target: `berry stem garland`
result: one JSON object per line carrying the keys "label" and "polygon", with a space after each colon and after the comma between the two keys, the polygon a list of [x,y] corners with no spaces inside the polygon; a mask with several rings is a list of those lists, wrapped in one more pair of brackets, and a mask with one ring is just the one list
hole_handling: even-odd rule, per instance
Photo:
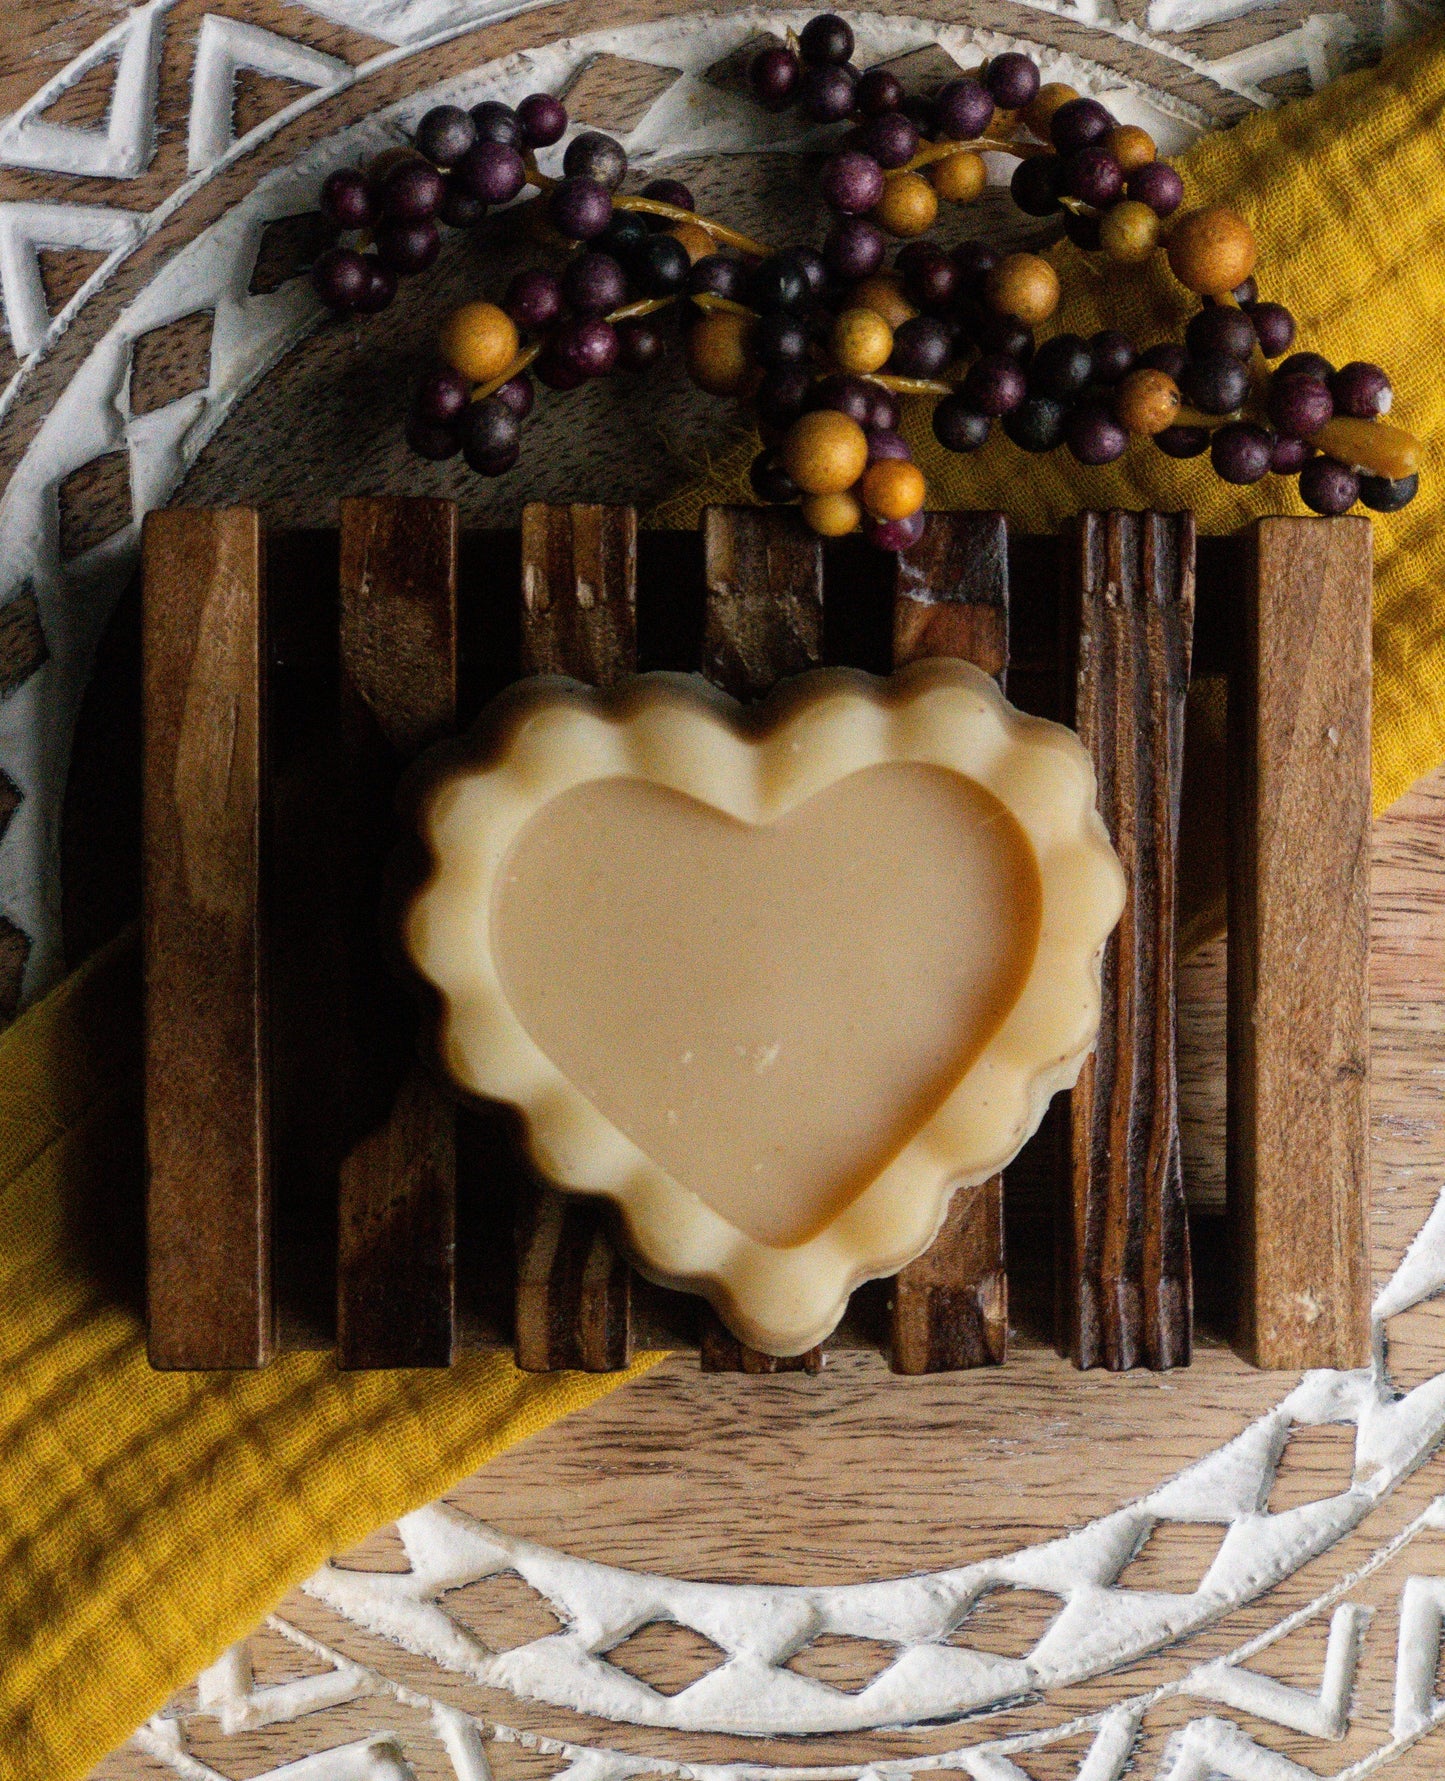
{"label": "berry stem garland", "polygon": [[[922,96],[910,96],[887,68],[854,69],[852,29],[827,13],[752,57],[752,94],[772,113],[797,105],[813,124],[847,126],[819,172],[820,191],[834,219],[822,246],[777,251],[699,212],[681,182],[660,178],[626,195],[627,154],[612,137],[585,130],[567,145],[560,179],[542,173],[534,157],[566,134],[567,110],[551,94],[427,112],[414,143],[327,178],[322,209],[357,241],[324,253],[313,273],[317,293],[337,313],[371,313],[392,301],[399,277],[425,270],[440,250],[439,223],[467,228],[532,187],[554,241],[553,265],[518,272],[501,302],[471,301],[449,315],[440,337],[440,364],[420,382],[406,432],[412,448],[429,460],[463,454],[473,470],[492,477],[513,468],[538,381],[560,393],[617,370],[646,371],[669,350],[664,311],[681,314],[687,371],[703,390],[749,403],[765,441],[750,478],[760,500],[798,503],[807,525],[829,538],[860,529],[883,549],[907,549],[921,534],[926,483],[899,431],[900,398],[931,401],[934,436],[952,452],[977,451],[995,424],[1029,453],[1066,446],[1083,465],[1107,465],[1144,437],[1172,458],[1208,455],[1223,481],[1250,485],[1270,473],[1297,476],[1302,501],[1321,514],[1402,509],[1418,490],[1419,442],[1381,418],[1391,407],[1391,382],[1378,366],[1294,351],[1294,316],[1257,294],[1255,237],[1242,216],[1219,204],[1178,215],[1184,184],[1148,135],[1062,83],[1044,83],[1030,58],[1010,51]],[[970,240],[948,252],[924,239],[944,202],[968,204],[985,190],[987,152],[1016,158],[1010,196],[1027,216],[1060,219],[1069,239],[1104,265],[1142,264],[1162,250],[1178,283],[1202,300],[1183,337],[1139,349],[1119,331],[1035,338],[1059,307],[1059,277],[1047,259]],[[903,243],[885,268],[889,236]]]}

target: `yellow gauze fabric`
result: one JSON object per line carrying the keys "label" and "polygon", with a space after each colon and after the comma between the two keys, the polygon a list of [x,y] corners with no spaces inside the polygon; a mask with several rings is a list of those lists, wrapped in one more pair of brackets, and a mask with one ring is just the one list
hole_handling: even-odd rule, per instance
{"label": "yellow gauze fabric", "polygon": [[340,1374],[328,1355],[291,1354],[261,1372],[232,1375],[159,1374],[149,1369],[134,1285],[140,1274],[136,1234],[115,1211],[118,1200],[135,1204],[140,1163],[138,949],[132,935],[114,943],[0,1036],[0,1776],[9,1781],[66,1781],[80,1776],[322,1561],[565,1413],[593,1402],[661,1357],[646,1355],[628,1375],[524,1375],[505,1356],[474,1357],[445,1372]]}
{"label": "yellow gauze fabric", "polygon": [[[1380,68],[1346,76],[1311,98],[1252,118],[1230,132],[1208,136],[1177,162],[1186,182],[1186,205],[1226,201],[1247,217],[1258,237],[1260,294],[1289,306],[1300,324],[1297,348],[1319,351],[1336,363],[1362,358],[1385,366],[1396,389],[1392,418],[1424,441],[1420,494],[1401,514],[1374,517],[1376,530],[1374,780],[1377,811],[1445,758],[1445,523],[1445,51],[1445,35],[1437,31],[1396,51]],[[1205,458],[1178,463],[1143,441],[1109,469],[1084,469],[1064,450],[1031,459],[996,432],[980,453],[965,457],[944,452],[932,439],[925,405],[917,404],[905,427],[928,477],[930,507],[1003,510],[1020,530],[1047,531],[1083,508],[1194,508],[1201,531],[1224,533],[1263,513],[1304,513],[1293,480],[1271,477],[1247,490],[1221,483]],[[1140,344],[1182,337],[1184,321],[1198,303],[1173,280],[1160,254],[1146,269],[1106,267],[1065,243],[1053,252],[1066,294],[1050,332],[1121,327]],[[709,477],[666,502],[653,517],[661,525],[690,526],[709,502],[751,500],[745,475],[753,448],[736,447]]]}

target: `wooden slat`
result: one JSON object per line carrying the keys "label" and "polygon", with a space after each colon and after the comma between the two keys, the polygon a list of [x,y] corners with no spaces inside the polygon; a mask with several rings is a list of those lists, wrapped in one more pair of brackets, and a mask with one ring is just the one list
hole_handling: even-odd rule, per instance
{"label": "wooden slat", "polygon": [[1076,727],[1095,764],[1100,808],[1129,881],[1126,909],[1105,950],[1100,1035],[1070,1100],[1071,1189],[1059,1279],[1063,1344],[1079,1367],[1164,1368],[1187,1364],[1191,1349],[1191,1282],[1179,1139],[1175,1058],[1175,880],[1185,696],[1189,678],[1194,598],[1194,531],[1192,515],[1082,514],[1078,531]]}
{"label": "wooden slat", "polygon": [[262,839],[265,772],[263,571],[259,514],[240,509],[174,510],[147,515],[143,531],[144,847],[143,881],[149,1348],[152,1365],[166,1368],[238,1368],[264,1365],[273,1348]]}
{"label": "wooden slat", "polygon": [[1242,1351],[1260,1367],[1356,1367],[1369,1361],[1368,1150],[1368,999],[1372,543],[1367,520],[1276,519],[1259,521],[1251,542],[1230,692],[1231,834],[1228,958],[1228,1213],[1240,1272],[1236,1335]]}
{"label": "wooden slat", "polygon": [[[1007,1349],[1008,1291],[1005,1267],[1003,1175],[998,1174],[980,1185],[955,1191],[944,1225],[930,1250],[896,1274],[891,1291],[889,1340],[892,1369],[909,1375],[1002,1364]],[[894,667],[925,657],[948,656],[970,661],[1004,685],[1008,655],[1008,577],[1007,528],[1002,514],[930,514],[920,543],[898,559],[893,611]]]}
{"label": "wooden slat", "polygon": [[[600,686],[611,685],[636,669],[636,514],[631,508],[526,505],[522,525],[522,663],[524,673],[559,673]],[[630,1365],[632,1273],[609,1236],[606,1204],[539,1186],[524,1194],[518,1210],[515,1334],[517,1365],[534,1372],[577,1367],[590,1371],[614,1371]]]}
{"label": "wooden slat", "polygon": [[341,1038],[345,1071],[346,1129],[339,1171],[337,1275],[337,1355],[343,1369],[450,1365],[454,1343],[456,1150],[454,1108],[435,1079],[416,1058],[414,1011],[386,965],[378,916],[384,866],[396,839],[392,807],[399,772],[418,752],[455,729],[457,696],[457,515],[454,503],[436,500],[354,499],[340,505],[339,732],[343,820],[336,874],[345,909],[347,963]]}
{"label": "wooden slat", "polygon": [[[819,665],[823,651],[823,552],[821,540],[806,532],[793,512],[751,508],[709,508],[704,515],[704,582],[703,670],[708,679],[742,702],[763,698],[779,680]],[[821,1348],[793,1357],[774,1357],[751,1349],[729,1333],[709,1306],[702,1306],[700,1361],[704,1371],[739,1371],[758,1374],[794,1371],[818,1372],[823,1364]]]}

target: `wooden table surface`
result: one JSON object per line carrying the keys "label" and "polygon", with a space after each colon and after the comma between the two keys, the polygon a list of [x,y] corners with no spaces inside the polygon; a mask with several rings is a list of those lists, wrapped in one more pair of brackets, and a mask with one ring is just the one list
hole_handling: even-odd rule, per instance
{"label": "wooden table surface", "polygon": [[[819,1585],[887,1578],[1009,1552],[1112,1511],[1219,1446],[1280,1400],[1294,1381],[1249,1370],[1205,1331],[1192,1369],[1168,1375],[1077,1374],[1025,1329],[1004,1370],[900,1380],[867,1356],[834,1361],[821,1377],[706,1377],[682,1357],[459,1483],[446,1501],[502,1529],[590,1559],[678,1578]],[[314,334],[236,406],[179,491],[185,500],[258,499],[276,524],[333,520],[337,496],[363,488],[460,494],[467,524],[512,520],[522,497],[644,499],[685,476],[719,440],[717,413],[670,381],[607,412],[596,393],[535,435],[524,486],[484,485],[453,467],[419,467],[398,450],[388,407],[444,308],[476,283],[476,265],[455,245],[415,299],[363,328]],[[426,1726],[430,1697],[526,1732],[678,1762],[856,1763],[949,1751],[1013,1728],[1044,1727],[1179,1676],[1205,1656],[1232,1650],[1345,1578],[1445,1489],[1445,1466],[1431,1457],[1333,1549],[1179,1647],[975,1722],[906,1731],[763,1740],[642,1730],[539,1704],[436,1670],[297,1592],[279,1607],[280,1618],[381,1679],[367,1697],[292,1721],[225,1734],[187,1689],[177,1699],[193,1757],[235,1781],[381,1729],[397,1730],[418,1775],[453,1772]],[[1424,783],[1376,825],[1373,922],[1373,1245],[1376,1282],[1388,1278],[1433,1205],[1445,1171],[1445,1126],[1438,1086],[1445,1064],[1445,770]],[[0,428],[0,462],[9,474],[95,342],[171,251],[215,218],[266,169],[286,164],[312,140],[429,81],[570,34],[687,15],[675,0],[566,0],[511,20],[497,19],[375,72],[280,132],[187,203],[50,348]],[[0,199],[147,208],[184,179],[191,57],[203,12],[238,19],[358,66],[388,48],[345,0],[175,0],[161,57],[155,157],[134,179],[0,168]],[[1345,1739],[1325,1742],[1241,1711],[1230,1715],[1249,1738],[1321,1776],[1365,1760],[1391,1736],[1400,1596],[1408,1576],[1445,1577],[1445,1534],[1424,1531],[1350,1591],[1371,1608]],[[1140,35],[1030,13],[1029,32],[1192,101],[1217,122],[1245,111],[1196,70],[1300,33],[1312,14],[1307,0],[1257,13],[1203,7],[1169,42],[1190,57],[1165,64]],[[1185,967],[1186,1133],[1192,1198],[1218,1204],[1222,953],[1216,943]],[[17,106],[126,12],[109,0],[36,0],[0,12],[0,110]],[[760,154],[684,161],[679,170],[744,228],[797,211],[794,161]],[[57,492],[62,543],[78,553],[127,522],[133,494],[122,454],[110,452],[71,474]],[[1266,1505],[1276,1512],[1345,1488],[1354,1431],[1336,1425],[1295,1431]],[[556,1627],[542,1599],[508,1572],[450,1604],[492,1647],[505,1648]],[[1217,1524],[1163,1526],[1124,1573],[1125,1586],[1190,1592],[1220,1545]],[[681,1625],[649,1625],[620,1659],[667,1692],[719,1661],[717,1651]],[[1390,1320],[1389,1377],[1405,1391],[1445,1370],[1445,1307],[1429,1302]],[[208,334],[189,317],[167,328],[131,378],[161,402],[204,379]],[[970,1639],[1000,1653],[1028,1650],[1058,1606],[1055,1598],[1018,1590],[986,1600],[969,1618]],[[1253,1656],[1252,1668],[1312,1692],[1320,1688],[1328,1612]],[[864,1685],[891,1653],[867,1640],[823,1638],[792,1663],[847,1690]],[[487,1744],[496,1781],[542,1781],[568,1760],[532,1741]],[[295,85],[248,72],[238,79],[234,125],[242,133],[298,95]],[[1155,1775],[1170,1731],[1203,1709],[1174,1694],[1149,1710],[1134,1772]],[[258,1684],[326,1667],[273,1628],[252,1643]],[[636,62],[595,72],[592,121],[607,127],[638,100]],[[48,303],[55,311],[95,266],[96,255],[65,249],[41,256]],[[105,77],[85,76],[56,102],[53,119],[93,127],[109,103]],[[110,1781],[174,1774],[177,1766],[130,1743],[95,1771]],[[1030,1781],[1076,1776],[1083,1748],[1075,1741],[1015,1759]],[[0,685],[20,684],[38,660],[31,632],[13,629],[0,653]],[[1287,47],[1258,71],[1273,92],[1298,87],[1310,56]],[[1390,1773],[1424,1778],[1440,1768],[1438,1733],[1397,1760]],[[298,265],[295,242],[267,232],[277,289]],[[396,1564],[396,1535],[383,1529],[353,1562]],[[70,847],[77,878],[111,869],[108,850]],[[997,28],[1019,21],[1010,0],[990,0],[969,15]],[[1367,34],[1379,21],[1371,0],[1333,12]],[[0,926],[0,980],[24,952]],[[1293,1781],[1254,1762],[1240,1781]],[[1143,28],[1144,0],[1126,0],[1119,17]],[[956,12],[886,3],[879,13]],[[502,233],[495,265],[521,249]]]}

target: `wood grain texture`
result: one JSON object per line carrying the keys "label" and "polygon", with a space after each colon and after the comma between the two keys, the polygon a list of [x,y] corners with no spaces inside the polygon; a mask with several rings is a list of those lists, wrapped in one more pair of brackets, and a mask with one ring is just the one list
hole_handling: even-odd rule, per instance
{"label": "wood grain texture", "polygon": [[1355,1366],[1369,1361],[1367,1227],[1369,1083],[1368,971],[1370,790],[1371,530],[1367,520],[1266,519],[1257,523],[1246,569],[1230,701],[1230,790],[1228,1215],[1239,1265],[1237,1339],[1244,1353],[1264,1367]]}
{"label": "wood grain texture", "polygon": [[[715,506],[704,513],[704,578],[703,671],[708,679],[742,702],[764,698],[779,681],[821,664],[823,653],[823,549],[821,540],[805,532],[792,511]],[[703,1308],[699,1358],[703,1371],[763,1374],[819,1371],[823,1363],[821,1347],[783,1358],[750,1349],[725,1328],[710,1307]]]}
{"label": "wood grain texture", "polygon": [[[1008,1306],[1004,1220],[1004,1181],[1001,1173],[980,1184],[956,1190],[940,1233],[929,1250],[893,1277],[890,1307],[890,1357],[893,1370],[912,1375],[1003,1363],[1007,1352]],[[947,656],[968,660],[1004,685],[1008,656],[1008,538],[1002,514],[930,514],[918,545],[898,558],[893,608],[893,658],[895,668],[926,657]]]}
{"label": "wood grain texture", "polygon": [[347,1083],[347,1144],[338,1167],[337,1362],[344,1368],[446,1366],[452,1360],[455,1316],[455,1115],[449,1099],[416,1056],[414,1017],[408,999],[387,968],[377,915],[384,864],[397,839],[391,811],[398,773],[419,751],[455,729],[457,700],[457,514],[453,504],[431,500],[357,499],[341,504],[338,733],[344,818],[337,868],[342,895],[347,898],[345,1004],[341,1014]]}
{"label": "wood grain texture", "polygon": [[145,1041],[149,1352],[156,1367],[236,1368],[263,1365],[272,1349],[267,1063],[269,1050],[263,889],[264,683],[264,597],[260,520],[254,509],[174,510],[148,515],[143,534],[144,854]]}
{"label": "wood grain texture", "polygon": [[1168,1368],[1188,1364],[1191,1350],[1191,1278],[1177,1107],[1175,948],[1176,863],[1186,695],[1190,669],[1194,600],[1194,532],[1192,515],[1082,514],[1078,532],[1076,728],[1094,761],[1102,814],[1124,869],[1128,891],[1123,917],[1104,950],[1100,1034],[1070,1100],[1071,1193],[1062,1225],[1063,1256],[1058,1275],[1061,1341],[1079,1367]]}
{"label": "wood grain texture", "polygon": [[[594,685],[609,686],[635,670],[637,661],[636,514],[632,508],[527,505],[522,524],[521,659],[523,673],[562,673]],[[597,1199],[565,1195],[539,1184],[522,1189],[517,1210],[515,1336],[516,1361],[525,1371],[577,1367],[590,1371],[618,1370],[631,1363],[632,1273],[611,1239],[608,1207]]]}

